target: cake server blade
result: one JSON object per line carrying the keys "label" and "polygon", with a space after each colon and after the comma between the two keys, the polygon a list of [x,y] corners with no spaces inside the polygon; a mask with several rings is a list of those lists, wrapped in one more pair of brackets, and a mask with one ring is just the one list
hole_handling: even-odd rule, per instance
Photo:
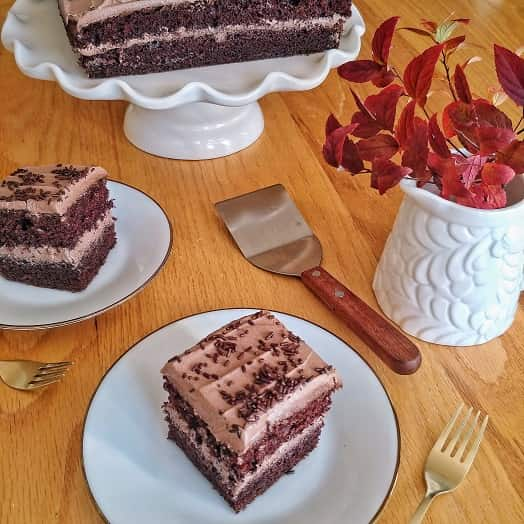
{"label": "cake server blade", "polygon": [[419,368],[421,363],[421,356],[416,346],[402,333],[320,266],[322,255],[322,248],[319,240],[314,234],[282,184],[278,184],[216,203],[215,207],[243,255],[254,265],[265,270],[284,275],[300,277],[305,285],[346,323],[391,369],[400,374],[412,374]]}

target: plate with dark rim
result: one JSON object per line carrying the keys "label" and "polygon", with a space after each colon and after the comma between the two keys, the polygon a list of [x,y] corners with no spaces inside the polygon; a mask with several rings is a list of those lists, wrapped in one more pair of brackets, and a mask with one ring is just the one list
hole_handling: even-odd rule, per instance
{"label": "plate with dark rim", "polygon": [[252,309],[227,309],[200,313],[178,320],[159,329],[138,342],[119,358],[102,379],[91,400],[84,423],[82,442],[82,461],[85,477],[96,507],[105,520],[113,524],[128,524],[150,522],[157,524],[222,524],[228,522],[243,524],[338,524],[345,522],[368,524],[377,518],[391,495],[398,472],[400,453],[400,436],[397,416],[383,384],[364,359],[342,340],[322,327],[296,316],[275,312],[285,325],[312,346],[324,360],[335,366],[345,386],[336,393],[318,447],[294,469],[294,474],[285,476],[237,516],[173,442],[167,439],[167,426],[160,407],[166,399],[160,369],[169,358],[183,351],[226,323],[256,311]]}
{"label": "plate with dark rim", "polygon": [[41,288],[7,280],[0,276],[0,328],[23,330],[53,328],[79,322],[98,315],[125,302],[144,288],[156,275],[165,263],[170,253],[172,242],[172,228],[166,213],[156,201],[142,191],[121,182],[108,180],[107,186],[115,205],[113,213],[117,220],[115,224],[117,238],[117,242],[97,275],[85,290],[77,293]]}

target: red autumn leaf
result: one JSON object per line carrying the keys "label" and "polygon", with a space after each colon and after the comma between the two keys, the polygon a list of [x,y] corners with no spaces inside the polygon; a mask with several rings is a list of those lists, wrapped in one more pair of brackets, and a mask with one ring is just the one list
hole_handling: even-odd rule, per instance
{"label": "red autumn leaf", "polygon": [[357,106],[360,111],[366,116],[372,119],[374,118],[370,111],[368,109],[362,101],[359,96],[354,90],[350,88],[350,90]]}
{"label": "red autumn leaf", "polygon": [[478,99],[473,102],[473,106],[475,110],[476,119],[478,127],[491,126],[503,129],[512,129],[513,125],[511,119],[502,111],[496,107],[489,101],[482,99]]}
{"label": "red autumn leaf", "polygon": [[408,95],[415,99],[420,106],[424,107],[427,99],[427,95],[429,91],[436,65],[443,48],[442,44],[431,47],[411,61],[406,68],[404,74],[404,84]]}
{"label": "red autumn leaf", "polygon": [[395,155],[399,149],[399,145],[395,138],[387,134],[379,134],[368,139],[360,140],[357,144],[358,151],[362,159],[368,161],[373,161],[378,158],[384,158],[388,159]]}
{"label": "red autumn leaf", "polygon": [[353,141],[346,138],[343,148],[342,155],[342,160],[340,164],[346,170],[353,174],[359,173],[364,169],[364,165],[356,145]]}
{"label": "red autumn leaf", "polygon": [[512,129],[503,128],[503,129],[490,126],[484,126],[477,129],[478,144],[479,144],[481,155],[488,155],[496,152],[510,145],[516,137],[516,136]]}
{"label": "red autumn leaf", "polygon": [[464,43],[466,37],[465,35],[461,35],[456,37],[451,38],[444,42],[443,41],[444,49],[447,53],[451,53],[451,52],[456,50],[460,45]]}
{"label": "red autumn leaf", "polygon": [[385,87],[391,84],[395,79],[395,75],[392,70],[389,69],[388,66],[383,66],[380,72],[372,78],[372,82],[375,86],[380,88]]}
{"label": "red autumn leaf", "polygon": [[501,185],[495,185],[479,184],[474,186],[466,197],[457,197],[456,201],[460,204],[469,207],[480,209],[497,209],[505,207],[507,202],[507,196],[505,191]]}
{"label": "red autumn leaf", "polygon": [[440,183],[441,189],[441,196],[446,199],[451,200],[455,200],[458,196],[467,197],[468,193],[463,184],[461,175],[457,168],[455,157],[447,158],[443,158],[434,153],[430,153],[428,157],[428,165],[433,172],[434,172]]}
{"label": "red autumn leaf", "polygon": [[421,187],[423,187],[433,179],[433,173],[428,169],[426,169],[425,172],[417,177],[417,187],[423,188]]}
{"label": "red autumn leaf", "polygon": [[353,115],[351,122],[353,124],[357,124],[357,126],[352,133],[353,136],[360,138],[369,138],[374,136],[382,130],[382,126],[373,119],[371,119],[365,115],[361,112],[358,112]]}
{"label": "red autumn leaf", "polygon": [[326,138],[326,141],[323,147],[323,154],[326,161],[334,167],[339,167],[342,161],[344,144],[347,139],[347,135],[351,133],[355,129],[356,125],[350,125],[348,126],[340,127],[331,132]]}
{"label": "red autumn leaf", "polygon": [[414,177],[419,178],[425,173],[427,164],[429,151],[428,142],[428,124],[423,120],[415,116],[413,128],[413,131],[403,146],[404,152],[402,159],[402,166],[411,168]]}
{"label": "red autumn leaf", "polygon": [[371,186],[376,189],[378,189],[380,194],[384,194],[388,190],[398,184],[404,177],[408,176],[411,172],[411,168],[402,167],[387,159],[379,158],[372,163],[372,167]]}
{"label": "red autumn leaf", "polygon": [[442,120],[443,128],[446,138],[458,137],[461,143],[470,153],[474,154],[478,153],[479,149],[477,142],[476,129],[476,114],[474,106],[460,101],[450,103],[444,109],[442,115]]}
{"label": "red autumn leaf", "polygon": [[445,138],[439,126],[436,113],[430,119],[428,125],[428,133],[429,143],[434,152],[440,156],[444,158],[449,158],[451,155]]}
{"label": "red autumn leaf", "polygon": [[425,29],[421,29],[416,27],[403,27],[399,29],[406,30],[412,32],[421,36],[425,36],[430,38],[433,39],[433,33]]}
{"label": "red autumn leaf", "polygon": [[524,173],[524,141],[514,140],[509,146],[505,148],[501,151],[497,153],[496,158],[496,162],[505,164],[512,168],[516,173]]}
{"label": "red autumn leaf", "polygon": [[470,88],[467,79],[463,70],[460,65],[457,64],[453,78],[454,82],[455,90],[458,97],[463,103],[470,104],[472,101],[472,96]]}
{"label": "red autumn leaf", "polygon": [[433,33],[435,33],[438,27],[438,24],[435,22],[430,20],[423,19],[420,24]]}
{"label": "red autumn leaf", "polygon": [[455,162],[457,170],[460,175],[464,187],[469,190],[478,179],[480,179],[480,174],[486,162],[486,158],[479,155],[473,155],[466,158],[457,158]]}
{"label": "red autumn leaf", "polygon": [[359,83],[364,83],[369,81],[376,75],[380,73],[382,66],[371,60],[358,60],[345,63],[338,68],[338,72],[341,77],[349,81]]}
{"label": "red autumn leaf", "polygon": [[403,92],[402,87],[394,84],[384,89],[376,95],[370,95],[363,103],[356,93],[352,90],[353,97],[360,111],[354,114],[352,120],[352,124],[359,124],[353,134],[358,137],[363,138],[369,138],[375,135],[381,130],[392,130],[396,115],[396,109],[399,99]]}
{"label": "red autumn leaf", "polygon": [[460,23],[466,25],[468,25],[471,21],[471,19],[467,18],[458,18],[451,20],[454,22]]}
{"label": "red autumn leaf", "polygon": [[407,104],[401,113],[397,125],[395,132],[395,136],[402,147],[403,147],[412,133],[413,129],[414,120],[416,104],[415,100],[413,100]]}
{"label": "red autumn leaf", "polygon": [[334,131],[342,126],[333,114],[332,115],[331,113],[326,122],[325,131],[326,138],[328,136]]}
{"label": "red autumn leaf", "polygon": [[[491,131],[486,131],[485,135],[479,131],[481,128],[490,127],[498,129],[511,131],[512,127],[511,121],[504,113],[487,101],[479,99],[470,104],[465,103],[460,101],[454,102],[445,107],[443,113],[443,126],[446,137],[450,138],[456,135],[469,152],[476,154],[480,149],[480,138],[485,136],[485,145],[483,149],[485,151],[489,150],[492,146],[488,141],[489,137],[498,133]],[[503,132],[500,137],[507,139],[511,134]]]}
{"label": "red autumn leaf", "polygon": [[395,121],[397,105],[400,98],[403,93],[403,88],[398,85],[394,84],[385,88],[376,95],[372,95],[366,98],[364,105],[374,117],[377,122],[382,125],[383,129],[392,131]]}
{"label": "red autumn leaf", "polygon": [[505,48],[494,44],[496,72],[500,83],[507,95],[519,106],[524,106],[524,60],[516,54]]}
{"label": "red autumn leaf", "polygon": [[478,56],[473,56],[469,58],[461,65],[461,66],[464,71],[469,65],[482,61],[482,58]]}
{"label": "red autumn leaf", "polygon": [[385,65],[387,64],[392,43],[392,39],[394,34],[395,29],[400,17],[396,16],[385,20],[378,28],[373,36],[372,45],[372,54],[375,61],[381,64]]}
{"label": "red autumn leaf", "polygon": [[484,167],[481,175],[483,183],[490,185],[505,185],[509,183],[514,177],[516,173],[512,168],[506,165],[497,163],[487,163]]}

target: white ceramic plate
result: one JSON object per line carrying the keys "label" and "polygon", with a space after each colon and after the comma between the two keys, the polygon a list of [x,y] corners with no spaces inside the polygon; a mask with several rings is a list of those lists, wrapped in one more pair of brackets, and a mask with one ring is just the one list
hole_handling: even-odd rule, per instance
{"label": "white ceramic plate", "polygon": [[166,399],[159,370],[169,358],[191,346],[211,332],[230,321],[256,310],[232,309],[206,312],[179,320],[160,329],[136,344],[117,361],[105,376],[92,399],[85,421],[83,437],[83,466],[88,485],[101,514],[112,524],[152,523],[157,524],[222,524],[232,522],[238,524],[367,524],[377,516],[391,493],[398,469],[400,448],[398,422],[389,398],[381,382],[362,358],[340,339],[317,325],[287,314],[276,313],[290,329],[306,340],[327,362],[335,365],[344,382],[344,388],[337,392],[317,449],[296,467],[294,475],[287,475],[239,514],[235,514],[175,444],[167,439],[167,426],[160,407]]}
{"label": "white ceramic plate", "polygon": [[107,260],[86,290],[76,293],[40,288],[6,280],[0,276],[0,328],[9,329],[33,329],[57,327],[81,321],[99,314],[124,302],[142,289],[157,273],[166,261],[170,251],[172,240],[172,232],[170,223],[165,213],[157,202],[139,190],[119,182],[108,181],[110,196],[115,202],[113,213],[117,219],[116,224],[117,243],[108,256]]}

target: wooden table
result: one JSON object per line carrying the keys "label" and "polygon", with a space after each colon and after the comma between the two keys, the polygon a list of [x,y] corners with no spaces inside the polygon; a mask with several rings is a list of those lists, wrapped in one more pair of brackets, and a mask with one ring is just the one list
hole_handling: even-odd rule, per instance
{"label": "wooden table", "polygon": [[[524,523],[524,311],[522,299],[515,324],[505,336],[481,347],[458,349],[420,344],[424,366],[412,377],[393,375],[351,331],[329,313],[299,282],[260,271],[244,261],[213,211],[213,202],[277,182],[285,183],[325,247],[325,266],[376,308],[371,286],[373,273],[401,200],[399,189],[382,198],[368,188],[368,178],[354,178],[327,167],[321,156],[324,120],[330,111],[344,118],[354,109],[347,85],[333,73],[322,87],[308,93],[273,94],[262,101],[268,129],[254,146],[232,157],[202,162],[179,162],[152,157],[132,147],[121,132],[125,103],[79,101],[63,93],[55,83],[29,80],[17,70],[10,52],[0,49],[2,109],[0,115],[0,177],[21,165],[53,162],[96,163],[106,166],[112,177],[126,181],[152,195],[166,208],[173,222],[175,238],[173,253],[163,271],[141,294],[119,308],[78,325],[46,331],[26,332],[0,331],[0,359],[75,360],[75,368],[61,384],[37,393],[25,394],[0,386],[0,523],[100,523],[81,470],[81,432],[87,405],[102,375],[129,346],[154,329],[177,318],[204,310],[225,307],[260,307],[286,311],[318,322],[354,346],[369,362],[386,385],[399,416],[402,439],[401,464],[396,488],[380,519],[388,523],[405,523],[423,495],[423,464],[433,442],[461,399],[492,416],[487,436],[471,472],[458,491],[437,500],[426,521],[453,523]],[[471,66],[470,75],[475,92],[483,94],[496,79],[485,72],[492,59],[488,43],[495,41],[513,49],[524,43],[524,4],[513,0],[449,0],[415,1],[361,0],[358,4],[371,29],[386,17],[401,13],[404,25],[414,25],[423,17],[439,20],[454,9],[456,16],[474,17],[470,41],[487,48],[473,48],[468,52],[480,55],[489,63]],[[422,44],[413,34],[399,33],[393,57],[402,65]],[[367,33],[363,52],[368,55],[371,36]],[[12,2],[0,0],[2,16]]]}

